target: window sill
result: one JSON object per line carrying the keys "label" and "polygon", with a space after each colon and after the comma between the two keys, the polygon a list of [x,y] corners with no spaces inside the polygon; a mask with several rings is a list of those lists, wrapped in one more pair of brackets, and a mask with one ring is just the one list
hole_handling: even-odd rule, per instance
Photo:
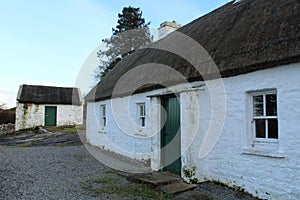
{"label": "window sill", "polygon": [[243,154],[250,155],[254,155],[266,157],[277,158],[285,158],[286,156],[284,152],[277,150],[266,150],[252,149],[247,148],[243,149],[242,155]]}
{"label": "window sill", "polygon": [[263,144],[266,143],[264,144],[271,143],[278,143],[278,139],[260,139],[256,138],[254,141],[255,143],[259,143]]}
{"label": "window sill", "polygon": [[136,136],[146,137],[147,135],[147,133],[142,130],[137,130],[135,133]]}
{"label": "window sill", "polygon": [[99,130],[98,133],[105,134],[106,134],[106,132],[103,128]]}

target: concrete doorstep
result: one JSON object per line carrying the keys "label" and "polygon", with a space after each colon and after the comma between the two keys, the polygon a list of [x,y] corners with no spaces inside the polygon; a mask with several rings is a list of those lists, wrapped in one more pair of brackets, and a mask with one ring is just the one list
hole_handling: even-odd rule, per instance
{"label": "concrete doorstep", "polygon": [[189,190],[193,189],[197,187],[197,185],[193,184],[188,184],[183,181],[179,176],[169,175],[161,173],[155,172],[151,172],[151,173],[131,174],[127,177],[131,180],[149,184],[153,185],[157,187],[162,191],[167,194],[176,194]]}

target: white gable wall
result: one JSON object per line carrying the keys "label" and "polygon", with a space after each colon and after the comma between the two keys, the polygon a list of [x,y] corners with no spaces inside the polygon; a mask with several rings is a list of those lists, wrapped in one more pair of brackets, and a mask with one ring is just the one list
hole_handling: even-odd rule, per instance
{"label": "white gable wall", "polygon": [[16,131],[18,130],[31,128],[39,126],[44,126],[45,122],[45,106],[56,106],[57,108],[57,126],[69,125],[82,124],[83,122],[83,106],[69,105],[51,105],[37,104],[25,103],[27,104],[21,103],[17,103],[16,110]]}
{"label": "white gable wall", "polygon": [[[206,87],[193,91],[180,92],[181,116],[181,135],[182,167],[195,167],[196,176],[200,181],[209,180],[221,181],[226,184],[239,186],[249,192],[262,198],[275,199],[297,199],[300,195],[300,153],[299,149],[300,139],[299,135],[300,131],[300,86],[299,81],[300,63],[263,70],[223,79],[226,92],[226,116],[221,135],[213,149],[204,159],[199,156],[199,151],[211,120],[211,107],[210,95]],[[94,103],[88,103],[87,118],[87,138],[90,143],[136,159],[151,159],[151,166],[153,170],[160,170],[160,154],[158,150],[160,146],[160,116],[161,110],[153,105],[159,104],[160,97],[146,97],[155,94],[162,94],[164,90],[157,90],[122,98],[102,101]],[[249,91],[263,90],[266,89],[277,89],[277,106],[279,125],[279,142],[274,150],[267,152],[257,151],[256,146],[252,147],[249,140],[249,124],[251,120],[248,115],[249,111]],[[145,102],[148,122],[153,122],[151,127],[146,128],[141,131],[143,136],[138,135],[137,128],[129,122],[136,119],[136,105],[140,102]],[[102,130],[99,124],[100,106],[104,104],[107,106],[107,126]],[[119,125],[115,122],[112,112],[112,106],[117,108],[120,121]],[[193,138],[193,130],[197,130],[197,135]],[[130,99],[129,106],[123,103]],[[130,113],[130,117],[126,116],[126,112]],[[150,107],[152,111],[149,117]],[[269,146],[263,146],[266,150]]]}

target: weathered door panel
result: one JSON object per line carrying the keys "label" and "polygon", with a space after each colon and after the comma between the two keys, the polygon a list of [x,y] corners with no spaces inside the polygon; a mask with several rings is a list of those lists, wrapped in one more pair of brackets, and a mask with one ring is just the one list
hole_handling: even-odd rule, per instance
{"label": "weathered door panel", "polygon": [[56,106],[46,106],[45,109],[45,126],[56,126],[56,122],[57,108]]}
{"label": "weathered door panel", "polygon": [[180,104],[178,100],[175,96],[168,97],[162,98],[162,106],[164,107],[165,111],[162,112],[162,118],[165,123],[163,128],[161,132],[161,145],[162,149],[161,154],[162,167],[166,170],[172,172],[180,174],[181,170],[181,149],[180,118]]}

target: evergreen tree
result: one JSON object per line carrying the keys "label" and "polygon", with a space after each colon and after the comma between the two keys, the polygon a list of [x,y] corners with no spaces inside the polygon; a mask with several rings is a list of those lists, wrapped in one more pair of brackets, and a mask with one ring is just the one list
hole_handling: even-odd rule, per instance
{"label": "evergreen tree", "polygon": [[142,16],[142,12],[139,8],[130,7],[124,7],[121,14],[118,14],[118,19],[116,28],[112,30],[112,37],[102,40],[106,44],[107,50],[97,52],[97,55],[101,63],[95,73],[96,80],[98,80],[106,74],[121,60],[126,56],[130,54],[134,51],[138,49],[151,42],[151,38],[150,33],[148,26],[150,22],[146,23],[144,18]]}

